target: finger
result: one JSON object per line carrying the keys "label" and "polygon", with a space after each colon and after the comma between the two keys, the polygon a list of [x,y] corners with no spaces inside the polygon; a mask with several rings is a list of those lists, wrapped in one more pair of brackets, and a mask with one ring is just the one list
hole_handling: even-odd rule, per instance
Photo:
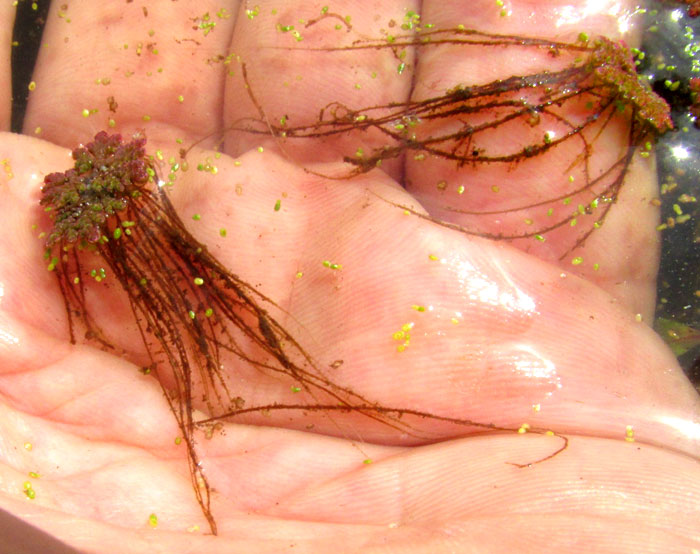
{"label": "finger", "polygon": [[[423,160],[407,159],[407,187],[435,217],[460,224],[478,234],[528,237],[513,242],[518,248],[582,276],[609,291],[632,313],[639,313],[650,319],[653,315],[659,243],[655,228],[659,214],[652,201],[657,196],[654,164],[635,155],[623,187],[601,229],[595,231],[583,247],[572,250],[581,236],[603,217],[605,189],[621,174],[618,167],[595,184],[587,185],[627,154],[628,126],[623,118],[603,116],[595,129],[532,158],[521,155],[517,161],[458,165],[453,161],[434,157]],[[502,9],[488,1],[467,4],[456,2],[427,2],[423,8],[423,20],[433,22],[437,28],[454,28],[458,23],[481,32],[575,42],[580,33],[635,41],[625,29],[629,14],[617,4],[605,3],[592,11],[581,2],[566,7],[560,2],[510,2]],[[579,53],[563,53],[554,57],[549,49],[523,46],[519,41],[515,46],[489,46],[448,44],[427,46],[420,48],[413,101],[441,95],[457,86],[470,87],[522,75],[551,72],[568,67]],[[471,148],[490,157],[520,152],[528,145],[541,145],[544,136],[561,137],[591,113],[584,100],[553,108],[555,117],[543,112],[529,122],[522,116],[472,137]],[[425,133],[434,136],[456,131],[458,124],[476,126],[506,113],[483,110],[432,123]],[[527,87],[514,93],[513,99],[538,103],[545,92],[543,86]],[[564,221],[560,227],[537,236],[538,229],[546,229],[556,221]],[[599,196],[600,206],[590,211],[590,203]]]}
{"label": "finger", "polygon": [[[467,239],[458,233],[432,225],[385,202],[403,197],[391,181],[369,176],[339,190],[270,154],[251,152],[230,166],[223,157],[216,176],[201,182],[204,188],[176,187],[173,198],[184,211],[202,215],[197,223],[185,217],[194,233],[210,246],[221,261],[248,282],[259,283],[260,290],[271,295],[290,316],[275,312],[317,361],[319,369],[336,382],[388,406],[407,406],[479,421],[519,426],[522,422],[585,433],[621,436],[628,424],[670,438],[686,434],[676,424],[698,411],[698,397],[678,368],[675,359],[648,328],[610,302],[609,296],[581,280],[509,248]],[[296,403],[296,395],[274,378],[267,383],[252,373],[257,388],[244,395],[250,406],[274,398],[281,403]],[[595,364],[587,364],[585,352],[594,352]],[[340,270],[328,269],[323,261],[338,263]],[[318,421],[317,425],[330,430],[334,423]],[[229,231],[225,239],[217,232],[224,225]],[[308,235],[309,225],[324,231]],[[688,434],[692,451],[699,446]]]}
{"label": "finger", "polygon": [[72,146],[90,138],[99,130],[111,127],[129,134],[141,128],[151,137],[159,136],[164,140],[191,140],[208,136],[219,128],[224,70],[220,60],[225,54],[235,19],[237,2],[216,3],[209,0],[195,3],[162,1],[142,5],[137,2],[92,2],[85,0],[68,4],[52,3],[34,78],[36,89],[31,96],[24,128],[41,127],[43,138],[65,146]]}
{"label": "finger", "polygon": [[[411,552],[418,532],[427,553],[448,548],[459,551],[541,551],[543,543],[546,549],[587,552],[594,551],[634,551],[653,542],[662,550],[672,550],[692,543],[695,532],[698,503],[683,492],[698,474],[696,460],[652,447],[586,437],[572,437],[567,451],[549,461],[527,468],[517,468],[511,465],[514,459],[527,459],[547,449],[545,438],[504,436],[475,438],[404,451],[329,480],[313,482],[271,509],[273,514],[286,519],[323,517],[326,521],[368,524],[392,530],[383,538]],[[652,520],[652,537],[640,537],[637,530]]]}
{"label": "finger", "polygon": [[[351,46],[360,38],[379,34],[388,35],[398,30],[407,13],[417,9],[417,2],[399,2],[394,0],[380,4],[366,0],[337,2],[322,9],[322,4],[295,1],[277,0],[268,3],[253,18],[239,14],[231,49],[246,66],[249,84],[247,89],[240,68],[226,83],[225,121],[234,126],[246,118],[260,119],[261,115],[256,102],[267,120],[276,126],[282,121],[286,126],[295,127],[315,124],[325,106],[324,119],[341,118],[347,111],[407,100],[411,85],[412,49],[406,49],[403,54],[384,49],[338,51],[337,49]],[[339,136],[320,139],[291,139],[280,143],[284,152],[300,164],[337,160],[345,155],[362,155],[387,141],[376,131],[344,133]],[[226,151],[234,157],[261,144],[261,136],[234,132],[227,136]],[[382,167],[396,177],[400,174],[399,166],[393,161]],[[265,135],[269,130],[263,125],[258,127]]]}
{"label": "finger", "polygon": [[[110,526],[143,531],[158,525],[160,533],[189,531],[189,541],[198,542],[207,525],[200,512],[187,471],[185,444],[178,443],[179,432],[167,403],[153,379],[138,375],[137,367],[87,347],[71,347],[25,325],[0,317],[2,356],[0,363],[0,431],[6,448],[0,449],[0,474],[6,486],[0,495],[0,506],[12,508],[18,500],[31,501],[21,512],[44,529],[65,516],[82,518],[83,525],[95,528],[94,541]],[[246,540],[259,540],[271,529],[294,531],[295,522],[277,522],[255,511],[266,512],[264,504],[310,482],[360,467],[367,454],[350,442],[324,437],[230,425],[223,434],[217,432],[207,441],[199,431],[196,438],[210,479],[217,480],[213,509],[222,526],[220,532],[242,540],[241,518],[247,521]],[[376,456],[391,449],[367,446],[367,451]],[[122,410],[126,400],[133,409]],[[239,491],[233,491],[234,481],[239,482]],[[158,523],[148,521],[153,513]],[[321,454],[316,463],[308,463]]]}
{"label": "finger", "polygon": [[40,228],[39,190],[45,175],[54,169],[71,165],[70,152],[43,141],[18,134],[2,133],[0,137],[0,159],[6,160],[4,170],[0,175],[3,184],[0,188],[2,199],[2,216],[15,235],[7,234],[0,244],[6,257],[0,262],[3,288],[2,305],[11,312],[27,315],[27,322],[43,321],[49,326],[54,326],[57,332],[62,335],[68,331],[65,313],[55,295],[57,289],[45,273],[48,261],[44,259],[45,241]]}
{"label": "finger", "polygon": [[[232,540],[247,543],[280,534],[317,545],[337,539],[339,531],[350,533],[357,541],[367,533],[411,553],[417,533],[434,550],[444,545],[444,527],[451,527],[450,542],[478,549],[502,547],[517,540],[533,544],[580,544],[585,551],[600,550],[613,535],[617,546],[626,545],[634,552],[640,537],[635,530],[653,520],[652,530],[641,539],[662,549],[688,541],[693,536],[696,507],[687,488],[696,482],[697,465],[693,459],[645,445],[583,437],[571,437],[568,448],[554,459],[524,469],[511,465],[545,456],[555,438],[524,436],[478,437],[414,449],[367,448],[373,463],[363,463],[364,453],[344,441],[286,431],[227,426],[226,432],[200,444],[207,451],[205,465],[217,491],[213,507],[221,534],[220,541],[230,548]],[[23,494],[26,469],[42,475],[30,479],[35,496],[22,512],[33,521],[84,548],[110,534],[110,526],[119,525],[125,542],[139,544],[139,534],[148,528],[149,513],[156,515],[160,540],[169,542],[168,531],[182,534],[180,539],[193,545],[206,540],[184,475],[177,471],[177,456],[160,447],[165,434],[152,415],[138,425],[155,439],[150,453],[121,445],[118,449],[93,437],[88,444],[59,430],[51,420],[41,422],[4,409],[1,421],[13,424],[3,434],[9,444],[21,445],[28,435],[35,441],[31,450],[1,465],[4,481],[10,485],[0,498],[1,505],[13,507]],[[77,429],[91,419],[93,399],[81,395],[71,407]],[[66,519],[77,520],[95,532],[79,534],[83,543],[59,524]],[[605,529],[592,531],[582,521],[605,521]],[[508,525],[524,513],[528,514],[526,525]],[[101,407],[122,405],[118,399]],[[133,538],[128,534],[123,528],[137,530]],[[121,428],[128,443],[129,427]],[[75,455],[88,449],[92,456]],[[153,475],[158,474],[157,486],[153,486]]]}
{"label": "finger", "polygon": [[[390,181],[383,182],[369,176],[348,187],[336,188],[271,154],[251,152],[237,162],[221,157],[216,175],[192,173],[174,190],[173,199],[185,223],[226,267],[273,299],[283,310],[267,307],[315,360],[317,374],[382,406],[414,410],[517,429],[523,422],[559,431],[622,437],[630,424],[639,439],[694,451],[698,448],[691,417],[698,411],[697,397],[670,354],[651,331],[611,304],[608,296],[580,280],[515,251],[474,240],[402,212],[381,198],[398,200],[401,194]],[[46,313],[61,319],[62,304],[52,277],[40,259],[40,244],[33,251],[6,253],[3,258],[25,268],[20,275],[9,266],[3,270],[7,309],[23,320],[56,332]],[[429,419],[410,420],[416,433],[397,438],[395,430],[356,414],[334,414],[330,419],[320,413],[253,415],[247,421],[298,427],[314,424],[316,431],[359,435],[377,441],[416,441],[427,434],[461,434],[472,426],[445,426]],[[236,389],[250,407],[277,404],[324,403],[324,393],[295,392],[296,378],[287,379],[226,359]],[[87,288],[91,313],[110,315],[99,320],[108,338],[137,361],[144,354],[139,334],[119,286],[108,278]],[[12,232],[28,244],[35,240],[29,224],[19,222]],[[25,300],[29,291],[46,292],[34,302]],[[343,266],[334,271],[322,263],[327,259]],[[310,226],[324,230],[310,236]],[[197,222],[186,214],[200,214]]]}
{"label": "finger", "polygon": [[0,7],[0,48],[0,74],[5,76],[0,87],[0,131],[4,131],[9,130],[10,124],[12,93],[11,65],[12,35],[16,11],[16,8],[9,3],[3,3]]}

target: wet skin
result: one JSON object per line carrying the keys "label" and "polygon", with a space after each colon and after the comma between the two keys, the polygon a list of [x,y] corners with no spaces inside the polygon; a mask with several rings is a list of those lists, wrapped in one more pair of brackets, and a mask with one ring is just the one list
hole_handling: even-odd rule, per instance
{"label": "wet skin", "polygon": [[[410,75],[396,76],[396,61],[389,52],[289,52],[260,46],[297,45],[274,26],[320,13],[321,4],[269,2],[252,21],[234,1],[210,35],[192,29],[192,18],[222,7],[206,1],[191,5],[149,3],[147,18],[139,4],[70,2],[70,23],[50,13],[23,135],[0,134],[0,160],[10,160],[0,175],[0,291],[0,506],[78,547],[98,551],[119,543],[121,551],[243,551],[266,552],[382,551],[431,552],[446,550],[688,551],[697,541],[700,430],[698,397],[663,344],[635,314],[652,315],[656,251],[653,164],[640,160],[608,223],[588,242],[584,256],[601,260],[599,273],[555,261],[556,237],[544,249],[479,240],[402,213],[382,198],[444,217],[445,198],[431,184],[441,165],[396,164],[350,181],[327,180],[304,171],[301,165],[332,174],[352,140],[284,146],[243,135],[228,136],[216,175],[192,170],[180,174],[170,197],[190,229],[228,268],[275,300],[289,317],[284,322],[322,367],[344,360],[331,374],[336,381],[381,404],[516,428],[524,422],[568,435],[569,448],[551,460],[521,470],[511,464],[538,460],[559,446],[557,437],[486,433],[429,420],[410,420],[418,432],[406,434],[355,414],[290,413],[250,414],[199,446],[211,484],[219,537],[211,537],[192,492],[184,452],[173,442],[179,431],[156,381],[136,371],[144,353],[125,299],[115,284],[91,288],[88,300],[105,331],[126,356],[114,356],[87,344],[70,345],[64,307],[33,225],[48,226],[37,204],[43,175],[70,166],[69,149],[90,139],[113,116],[123,135],[145,128],[151,150],[162,149],[166,160],[177,153],[176,137],[189,144],[241,117],[255,115],[239,76],[226,77],[227,65],[206,63],[212,55],[234,51],[247,61],[257,99],[273,119],[313,120],[321,106],[335,99],[362,106],[448,88],[470,76],[476,82],[487,82],[548,61],[533,55],[508,61],[501,52],[433,51],[419,55],[412,93]],[[472,2],[469,11],[456,1],[412,6],[427,22],[571,39],[583,28],[615,37],[616,19],[594,14],[571,25],[555,25],[565,3],[514,3],[511,18],[500,18],[491,2]],[[243,367],[231,358],[232,381],[248,405],[314,400],[291,392],[290,381]],[[370,35],[392,18],[401,23],[407,3],[348,2],[331,8],[352,15],[353,31]],[[304,47],[349,39],[330,22],[304,31]],[[391,335],[412,320],[411,344],[401,353]],[[157,42],[158,56],[135,52],[137,43]],[[214,154],[197,148],[188,155],[192,165]],[[600,139],[617,145],[620,132],[613,127]],[[119,112],[108,115],[105,97],[114,95]],[[22,488],[29,479],[37,496],[30,502]],[[323,267],[323,259],[343,264],[339,272]],[[628,424],[634,428],[635,442],[624,441]],[[95,107],[100,112],[84,119],[80,111]],[[156,530],[147,523],[151,512],[159,516]],[[109,87],[94,83],[109,75]],[[504,183],[514,177],[501,167]],[[412,305],[434,307],[417,313]],[[30,136],[41,125],[41,140]],[[553,170],[542,162],[542,176]]]}

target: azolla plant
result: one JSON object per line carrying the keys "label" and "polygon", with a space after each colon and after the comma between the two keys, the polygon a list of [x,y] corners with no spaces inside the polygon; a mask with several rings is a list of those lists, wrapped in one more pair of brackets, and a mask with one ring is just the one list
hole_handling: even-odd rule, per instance
{"label": "azolla plant", "polygon": [[[156,167],[145,151],[146,137],[138,136],[125,144],[119,135],[99,132],[91,143],[73,150],[74,167],[67,171],[46,175],[41,203],[53,218],[53,228],[47,239],[49,268],[56,273],[70,323],[71,341],[75,341],[74,313],[86,328],[86,337],[110,344],[91,316],[85,301],[84,280],[90,276],[81,262],[81,254],[88,249],[99,254],[128,295],[132,310],[153,363],[149,369],[157,373],[172,370],[176,389],[165,393],[184,438],[195,492],[213,533],[217,530],[209,505],[209,484],[201,469],[194,442],[193,395],[197,383],[204,389],[204,400],[213,414],[237,409],[244,401],[230,394],[222,371],[221,350],[229,351],[245,362],[256,364],[240,346],[243,339],[253,343],[277,360],[277,370],[293,375],[300,383],[328,388],[332,384],[320,382],[313,373],[291,361],[283,348],[294,349],[301,359],[308,361],[306,354],[260,304],[269,300],[223,267],[185,228],[164,191],[156,185]],[[158,358],[167,360],[166,365],[155,362]]]}
{"label": "azolla plant", "polygon": [[[252,411],[294,410],[332,412],[357,412],[408,433],[415,430],[400,418],[407,415],[498,431],[519,431],[489,424],[453,419],[411,410],[380,405],[336,383],[324,374],[302,346],[269,312],[278,308],[273,301],[227,269],[186,229],[158,178],[155,160],[146,154],[146,139],[142,134],[125,143],[119,134],[98,133],[91,142],[72,151],[74,166],[66,171],[46,175],[41,202],[54,224],[48,235],[46,255],[49,270],[55,273],[65,303],[72,343],[76,341],[78,328],[84,329],[86,339],[112,349],[110,338],[101,330],[86,301],[86,283],[103,277],[90,267],[85,257],[98,255],[125,292],[151,361],[147,369],[158,378],[186,445],[192,483],[196,498],[214,535],[218,529],[209,504],[212,490],[202,469],[194,435],[197,428]],[[245,400],[230,390],[230,377],[235,374],[237,364],[246,364],[264,371],[287,375],[298,386],[325,399],[324,403],[310,404],[245,406]],[[207,412],[206,419],[195,421],[195,404],[203,404]],[[236,362],[227,367],[222,364],[222,354],[232,354]],[[563,445],[556,452],[534,463],[546,460],[567,446],[563,436]],[[545,433],[528,427],[528,432]]]}
{"label": "azolla plant", "polygon": [[[253,94],[255,83],[249,83],[244,65],[243,74],[259,117],[235,122],[231,130],[278,136],[283,148],[284,140],[333,137],[355,133],[359,146],[365,136],[385,137],[371,147],[347,153],[343,160],[354,167],[341,178],[373,170],[385,161],[403,156],[407,162],[443,161],[457,168],[477,168],[502,164],[514,178],[519,166],[534,158],[560,160],[563,156],[570,164],[561,180],[571,180],[551,195],[542,189],[536,202],[529,198],[518,205],[517,190],[505,200],[509,207],[477,211],[452,206],[445,196],[445,210],[478,216],[520,214],[519,224],[507,232],[475,223],[462,231],[492,239],[542,238],[545,233],[579,222],[573,242],[561,256],[582,245],[593,230],[601,226],[620,192],[635,154],[648,157],[655,136],[673,128],[667,104],[637,75],[635,58],[640,52],[604,37],[593,39],[582,33],[574,43],[527,37],[484,33],[464,28],[442,29],[422,29],[415,33],[372,39],[361,39],[343,48],[317,48],[322,51],[387,50],[393,52],[400,70],[405,70],[403,60],[406,48],[426,49],[445,44],[466,48],[528,49],[545,53],[551,59],[550,68],[529,74],[517,75],[482,84],[461,84],[420,99],[369,106],[352,106],[335,102],[320,108],[317,120],[296,127],[289,118],[266,113]],[[601,134],[613,125],[627,143],[606,167],[595,166],[594,157]],[[437,175],[434,180],[440,190],[447,184]],[[494,132],[509,137],[508,141],[494,140]],[[523,173],[531,176],[536,171],[527,168]]]}

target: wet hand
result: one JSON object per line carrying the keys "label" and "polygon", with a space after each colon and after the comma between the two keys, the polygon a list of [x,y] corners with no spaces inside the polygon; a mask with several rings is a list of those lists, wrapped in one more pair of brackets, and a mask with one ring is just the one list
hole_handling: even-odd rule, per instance
{"label": "wet hand", "polygon": [[[227,134],[223,157],[207,150],[231,121],[255,114],[233,53],[245,58],[256,99],[270,117],[313,121],[320,107],[333,100],[363,106],[409,97],[411,75],[398,75],[394,55],[376,51],[338,53],[278,50],[269,46],[311,46],[337,33],[348,43],[346,24],[329,20],[308,29],[298,44],[275,28],[321,12],[280,2],[249,14],[234,2],[217,17],[218,6],[74,3],[65,17],[50,14],[25,127],[28,136],[41,126],[41,139],[3,134],[0,159],[8,160],[0,189],[0,217],[6,229],[0,245],[0,369],[3,507],[85,549],[120,543],[124,551],[240,548],[258,552],[304,547],[313,551],[370,549],[390,545],[411,552],[423,547],[501,549],[523,544],[567,546],[574,536],[591,551],[611,540],[634,549],[640,525],[656,531],[644,544],[679,544],[692,534],[692,506],[673,494],[697,483],[697,397],[665,347],[635,315],[653,309],[654,255],[632,265],[638,251],[653,249],[652,172],[643,163],[608,230],[586,247],[602,261],[599,276],[554,262],[544,250],[472,238],[405,213],[390,202],[440,216],[449,198],[432,185],[437,167],[398,163],[349,181],[326,180],[303,169],[332,173],[353,141],[280,146],[276,140]],[[130,362],[87,345],[69,345],[62,299],[43,259],[43,241],[36,237],[46,222],[37,204],[43,175],[69,167],[68,150],[110,125],[125,135],[144,128],[152,152],[162,151],[164,175],[181,147],[205,138],[188,156],[189,172],[178,171],[172,199],[187,226],[223,263],[286,309],[300,342],[341,383],[386,406],[404,407],[516,429],[524,422],[569,436],[569,448],[551,460],[522,470],[510,464],[541,459],[559,446],[557,437],[511,434],[465,435],[465,428],[420,420],[418,438],[354,414],[254,414],[199,444],[215,494],[212,505],[221,536],[210,537],[192,492],[183,449],[174,443],[179,431],[157,383]],[[466,75],[488,82],[496,60],[442,52],[418,60],[413,94],[452,87]],[[106,332],[137,358],[139,339],[117,283],[107,283],[106,293],[95,298]],[[295,400],[288,382],[241,369],[240,394],[250,403]],[[405,5],[383,3],[381,13],[338,4],[332,10],[350,16],[354,32],[373,34],[389,20],[404,23]],[[520,18],[485,17],[471,23],[456,3],[422,6],[422,18],[442,26],[460,23],[485,29]],[[538,4],[537,33],[554,33],[546,24],[553,11]],[[628,257],[605,253],[606,242],[622,247]],[[607,18],[596,18],[589,25],[610,34]],[[420,446],[422,436],[442,438],[443,443]],[[605,523],[592,533],[585,519]],[[117,102],[116,112],[109,111],[109,95]],[[491,178],[509,180],[505,169]]]}

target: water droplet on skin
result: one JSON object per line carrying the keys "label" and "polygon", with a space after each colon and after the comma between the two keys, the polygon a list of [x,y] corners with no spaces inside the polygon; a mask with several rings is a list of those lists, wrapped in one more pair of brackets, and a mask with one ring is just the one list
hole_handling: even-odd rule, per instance
{"label": "water droplet on skin", "polygon": [[527,407],[531,410],[533,405],[538,404],[551,397],[558,391],[562,389],[562,382],[556,365],[547,355],[531,345],[523,343],[510,343],[496,346],[490,350],[484,360],[484,368],[478,380],[481,388],[488,391],[493,397],[522,398],[526,400]]}
{"label": "water droplet on skin", "polygon": [[472,264],[469,260],[462,258],[448,261],[451,270],[455,273],[460,291],[470,303],[490,306],[502,309],[504,312],[523,317],[527,317],[536,314],[536,304],[534,298],[517,287],[510,277],[507,271],[494,264],[492,274],[487,274]]}
{"label": "water droplet on skin", "polygon": [[9,346],[14,346],[20,344],[20,339],[5,329],[0,326],[0,343]]}

